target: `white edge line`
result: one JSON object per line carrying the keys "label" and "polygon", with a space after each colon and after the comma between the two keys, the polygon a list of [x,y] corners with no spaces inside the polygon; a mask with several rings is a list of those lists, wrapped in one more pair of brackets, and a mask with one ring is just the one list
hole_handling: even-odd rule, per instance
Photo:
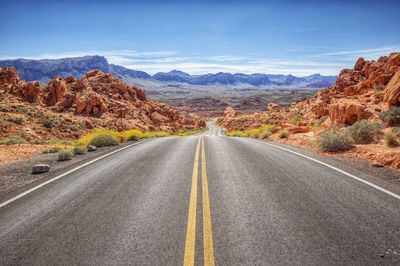
{"label": "white edge line", "polygon": [[281,147],[280,146],[264,142],[263,141],[264,144],[278,148],[297,155],[305,158],[325,166],[343,174],[352,178],[358,180],[358,181],[370,186],[395,198],[400,200],[400,195],[398,195],[392,192],[387,190],[367,181],[347,172],[338,168],[318,160],[313,158],[294,151]]}
{"label": "white edge line", "polygon": [[40,188],[61,178],[82,168],[95,162],[111,155],[118,152],[131,147],[147,141],[149,140],[144,140],[139,142],[138,142],[119,149],[111,152],[107,154],[101,156],[88,162],[70,170],[64,173],[44,182],[20,194],[0,204],[0,208],[1,208],[13,202],[18,199],[23,197]]}

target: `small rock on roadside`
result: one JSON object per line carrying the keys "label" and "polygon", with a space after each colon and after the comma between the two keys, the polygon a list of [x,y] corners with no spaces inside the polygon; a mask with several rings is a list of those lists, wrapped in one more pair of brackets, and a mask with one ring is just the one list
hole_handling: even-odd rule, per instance
{"label": "small rock on roadside", "polygon": [[39,164],[35,165],[32,169],[32,174],[38,174],[48,172],[50,170],[50,166],[48,165],[42,164]]}
{"label": "small rock on roadside", "polygon": [[372,163],[372,166],[375,167],[383,167],[385,166],[379,163]]}
{"label": "small rock on roadside", "polygon": [[89,152],[96,151],[97,149],[97,147],[93,145],[89,145],[87,148],[88,153]]}

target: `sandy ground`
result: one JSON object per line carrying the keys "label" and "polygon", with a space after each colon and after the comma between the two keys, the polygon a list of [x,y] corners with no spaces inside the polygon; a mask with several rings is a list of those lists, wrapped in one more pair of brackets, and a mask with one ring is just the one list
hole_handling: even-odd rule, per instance
{"label": "sandy ground", "polygon": [[17,144],[15,145],[0,145],[0,165],[4,165],[23,160],[28,158],[32,156],[33,155],[40,154],[45,149],[49,147],[45,145],[22,144]]}
{"label": "sandy ground", "polygon": [[333,156],[355,157],[367,160],[372,164],[378,164],[390,167],[395,169],[400,170],[400,147],[389,147],[382,141],[379,143],[359,145],[354,145],[352,149],[347,151],[339,152],[335,153],[323,152],[317,149],[313,140],[315,140],[314,132],[310,132],[306,133],[301,133],[289,135],[288,138],[280,139],[275,141],[283,143],[300,147],[322,155]]}

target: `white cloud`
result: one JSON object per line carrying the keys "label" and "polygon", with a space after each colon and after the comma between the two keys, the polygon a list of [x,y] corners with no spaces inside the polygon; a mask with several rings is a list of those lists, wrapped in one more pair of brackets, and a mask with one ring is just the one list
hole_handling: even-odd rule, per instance
{"label": "white cloud", "polygon": [[394,46],[388,46],[380,47],[372,49],[350,50],[333,52],[323,53],[313,56],[316,57],[320,57],[341,56],[350,56],[345,58],[363,57],[367,59],[375,59],[383,55],[387,55],[390,53],[395,52],[399,52],[400,50],[400,45],[396,45]]}

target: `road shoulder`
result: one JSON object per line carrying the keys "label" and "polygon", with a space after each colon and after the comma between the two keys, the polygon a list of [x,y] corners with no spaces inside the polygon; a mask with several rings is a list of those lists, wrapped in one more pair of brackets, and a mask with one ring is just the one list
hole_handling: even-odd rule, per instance
{"label": "road shoulder", "polygon": [[[129,141],[131,142],[124,142],[117,146],[102,147],[93,152],[88,152],[83,155],[76,155],[71,160],[65,161],[57,161],[57,153],[51,154],[39,154],[33,155],[24,160],[9,164],[0,166],[0,203],[4,202],[9,199],[14,197],[32,188],[57,176],[73,169],[109,153],[128,146],[139,142]],[[32,174],[32,167],[36,164],[46,164],[51,167],[49,172],[41,174]]]}

